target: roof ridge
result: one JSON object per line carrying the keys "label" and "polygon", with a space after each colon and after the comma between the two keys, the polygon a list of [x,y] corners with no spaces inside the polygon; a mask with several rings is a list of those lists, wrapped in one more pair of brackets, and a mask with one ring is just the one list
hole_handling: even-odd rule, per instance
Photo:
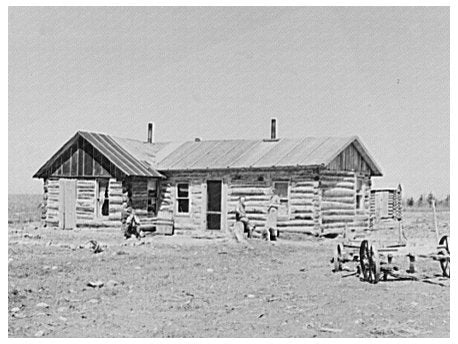
{"label": "roof ridge", "polygon": [[[198,142],[202,143],[209,142],[222,142],[237,141],[264,142],[265,138],[229,138],[225,139],[210,139],[206,140],[196,141],[192,139],[188,140],[180,140],[158,141],[150,143],[152,144],[165,144],[175,142],[181,142],[185,143],[192,142]],[[329,135],[325,136],[308,136],[286,137],[282,137],[273,142],[278,142],[282,140],[293,140],[316,139],[329,139],[327,138],[349,139],[360,138],[356,135],[332,136]],[[102,132],[97,131],[79,130],[78,129],[77,133],[87,133],[92,134],[103,135],[111,137],[117,139],[133,141],[140,143],[146,144],[150,144],[149,142],[134,138],[127,137],[123,137]]]}

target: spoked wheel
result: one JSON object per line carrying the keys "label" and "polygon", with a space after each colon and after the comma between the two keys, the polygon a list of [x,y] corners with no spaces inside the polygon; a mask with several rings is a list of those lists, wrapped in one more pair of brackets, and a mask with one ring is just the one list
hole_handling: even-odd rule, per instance
{"label": "spoked wheel", "polygon": [[334,272],[341,271],[342,271],[342,260],[343,248],[342,244],[338,244],[334,253],[333,261],[334,265]]}
{"label": "spoked wheel", "polygon": [[[439,251],[438,255],[450,256],[450,253],[448,243],[448,237],[449,236],[445,235],[439,240],[439,245],[444,247]],[[444,278],[445,277],[450,277],[450,263],[449,259],[442,259],[444,260],[440,260],[440,263]]]}
{"label": "spoked wheel", "polygon": [[380,260],[378,252],[375,246],[371,245],[370,248],[370,278],[369,282],[375,284],[379,282],[380,278]]}
{"label": "spoked wheel", "polygon": [[369,244],[368,240],[363,240],[360,247],[360,263],[362,276],[364,281],[371,283],[378,283],[380,276],[380,263],[379,256],[378,252],[374,246]]}

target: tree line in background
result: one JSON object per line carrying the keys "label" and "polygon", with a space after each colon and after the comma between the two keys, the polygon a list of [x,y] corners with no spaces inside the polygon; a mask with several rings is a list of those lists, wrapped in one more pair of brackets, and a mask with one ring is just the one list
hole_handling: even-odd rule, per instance
{"label": "tree line in background", "polygon": [[418,199],[416,200],[412,197],[408,198],[404,200],[404,206],[413,208],[414,207],[420,208],[431,207],[432,205],[432,201],[435,200],[436,202],[436,207],[439,208],[450,208],[450,194],[449,194],[443,199],[437,199],[431,191],[428,195],[423,195],[425,194],[420,195]]}

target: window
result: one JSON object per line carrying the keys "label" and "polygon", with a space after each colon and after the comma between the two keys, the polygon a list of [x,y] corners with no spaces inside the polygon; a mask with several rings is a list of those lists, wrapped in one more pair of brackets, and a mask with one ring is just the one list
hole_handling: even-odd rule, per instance
{"label": "window", "polygon": [[356,209],[359,210],[363,210],[364,208],[364,187],[363,182],[361,179],[357,179],[356,199]]}
{"label": "window", "polygon": [[280,206],[278,211],[278,215],[281,216],[288,216],[289,214],[289,199],[288,194],[289,182],[274,182],[274,193],[279,196],[280,200]]}
{"label": "window", "polygon": [[158,191],[158,182],[155,178],[154,180],[148,180],[147,189],[147,211],[149,215],[155,215],[157,214],[158,194],[157,189]]}
{"label": "window", "polygon": [[189,213],[189,183],[181,183],[177,184],[177,212],[180,213]]}

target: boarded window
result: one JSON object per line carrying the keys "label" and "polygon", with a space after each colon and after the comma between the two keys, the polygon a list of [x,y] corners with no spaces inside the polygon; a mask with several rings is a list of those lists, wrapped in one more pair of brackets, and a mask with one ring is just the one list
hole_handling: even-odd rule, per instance
{"label": "boarded window", "polygon": [[274,182],[274,193],[279,196],[280,200],[280,206],[278,211],[278,215],[281,216],[288,216],[289,212],[289,192],[288,194],[289,183],[287,182]]}
{"label": "boarded window", "polygon": [[179,183],[177,186],[177,209],[178,213],[189,213],[189,183]]}

